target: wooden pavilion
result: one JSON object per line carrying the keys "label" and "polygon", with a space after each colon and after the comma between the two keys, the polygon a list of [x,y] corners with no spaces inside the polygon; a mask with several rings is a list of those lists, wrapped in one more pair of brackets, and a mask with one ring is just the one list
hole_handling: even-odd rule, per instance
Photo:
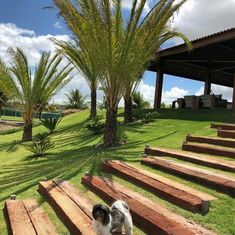
{"label": "wooden pavilion", "polygon": [[161,108],[162,90],[164,74],[172,75],[205,82],[204,94],[210,94],[211,90],[211,84],[215,84],[233,88],[233,99],[232,107],[235,111],[235,27],[227,30],[207,36],[197,39],[192,41],[193,50],[189,52],[185,44],[181,44],[173,47],[161,50],[158,54],[158,61],[152,61],[148,70],[157,72],[154,108],[156,109]]}

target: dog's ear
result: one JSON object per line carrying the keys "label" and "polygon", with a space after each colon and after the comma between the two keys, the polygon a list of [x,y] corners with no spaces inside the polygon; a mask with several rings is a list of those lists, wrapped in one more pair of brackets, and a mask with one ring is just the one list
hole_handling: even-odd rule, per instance
{"label": "dog's ear", "polygon": [[103,207],[102,205],[102,209],[108,214],[110,213],[110,211],[109,207],[104,205]]}

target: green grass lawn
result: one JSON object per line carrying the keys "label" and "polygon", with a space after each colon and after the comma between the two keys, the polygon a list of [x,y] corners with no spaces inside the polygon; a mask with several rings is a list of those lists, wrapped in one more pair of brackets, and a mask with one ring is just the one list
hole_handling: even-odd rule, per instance
{"label": "green grass lawn", "polygon": [[[18,199],[23,198],[36,198],[49,215],[51,219],[56,226],[60,234],[69,234],[67,230],[57,217],[47,202],[37,192],[38,181],[46,177],[50,179],[55,178],[62,178],[70,181],[83,191],[87,195],[97,202],[101,200],[80,184],[81,178],[85,172],[89,171],[96,175],[104,175],[100,170],[101,161],[105,159],[120,159],[141,168],[146,169],[157,174],[163,175],[215,196],[219,199],[212,202],[210,212],[204,216],[197,214],[193,214],[156,197],[152,194],[137,187],[119,178],[112,176],[108,176],[113,180],[120,182],[148,197],[157,203],[162,204],[174,211],[214,231],[219,234],[230,235],[235,235],[235,200],[228,196],[199,185],[152,169],[139,164],[139,160],[146,144],[153,146],[164,147],[179,149],[187,134],[215,136],[217,131],[209,128],[211,121],[220,122],[234,122],[231,111],[217,110],[219,111],[207,110],[159,110],[158,118],[153,122],[143,126],[139,121],[125,126],[121,124],[119,135],[127,141],[124,145],[107,150],[95,146],[102,141],[102,135],[94,135],[85,128],[88,111],[85,111],[65,117],[60,124],[52,139],[55,143],[55,147],[50,152],[48,156],[34,160],[28,156],[31,154],[16,142],[21,139],[22,131],[6,135],[0,135],[0,207],[4,208],[4,201],[12,194],[16,194]],[[7,234],[3,213],[0,213],[0,234]],[[43,132],[47,130],[41,126],[34,127],[34,133]],[[134,234],[139,235],[144,234],[136,228]],[[120,111],[119,121],[122,121],[122,114]],[[228,174],[234,176],[235,174]]]}

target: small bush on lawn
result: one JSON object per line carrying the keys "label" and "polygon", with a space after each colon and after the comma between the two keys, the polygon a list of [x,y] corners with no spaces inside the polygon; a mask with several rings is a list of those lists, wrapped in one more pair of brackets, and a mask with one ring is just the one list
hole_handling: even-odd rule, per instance
{"label": "small bush on lawn", "polygon": [[50,149],[54,147],[54,145],[51,141],[50,136],[46,133],[38,133],[40,134],[36,134],[33,138],[33,141],[29,143],[23,143],[22,145],[28,150],[34,154],[30,157],[39,157],[43,156],[47,154],[46,152]]}
{"label": "small bush on lawn", "polygon": [[92,119],[87,123],[86,128],[91,131],[95,134],[99,134],[104,132],[104,130],[105,124],[101,121],[101,117],[98,116],[94,119]]}
{"label": "small bush on lawn", "polygon": [[141,118],[142,123],[145,124],[146,124],[153,121],[157,116],[159,114],[156,112],[150,112],[143,114]]}
{"label": "small bush on lawn", "polygon": [[56,132],[55,131],[55,130],[58,125],[62,119],[61,117],[53,117],[49,118],[46,118],[41,120],[42,125],[48,129],[50,133]]}

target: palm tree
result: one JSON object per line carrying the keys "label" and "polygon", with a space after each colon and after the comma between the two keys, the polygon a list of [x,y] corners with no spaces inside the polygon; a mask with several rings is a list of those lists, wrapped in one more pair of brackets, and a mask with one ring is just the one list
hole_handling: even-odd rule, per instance
{"label": "palm tree", "polygon": [[[59,69],[63,58],[57,54],[53,56],[48,52],[43,52],[38,65],[34,68],[34,77],[29,65],[26,56],[21,49],[17,48],[18,49],[9,48],[8,52],[11,58],[11,66],[9,67],[0,59],[0,88],[6,96],[17,104],[17,107],[21,112],[24,122],[24,127],[22,141],[28,141],[32,140],[32,121],[35,116],[42,105],[50,100],[52,96],[58,92],[65,84],[70,81],[69,76],[70,73],[73,68],[68,64]],[[40,99],[41,105],[38,103]]]}
{"label": "palm tree", "polygon": [[[80,49],[79,42],[76,40],[73,41],[75,42],[71,42],[59,41],[55,39],[51,40],[57,45],[58,49],[58,51],[62,53],[66,56],[68,60],[72,62],[77,69],[79,71],[83,74],[90,89],[91,105],[90,113],[90,117],[94,119],[97,115],[97,104],[96,102],[97,98],[98,76],[96,69],[95,62],[93,59],[92,54],[91,56]],[[76,37],[76,30],[74,33]]]}
{"label": "palm tree", "polygon": [[147,0],[133,0],[130,15],[126,22],[123,18],[122,11],[122,0],[77,0],[75,5],[71,0],[54,0],[54,4],[58,8],[60,17],[61,15],[69,28],[76,36],[80,50],[89,55],[93,60],[99,75],[99,80],[105,95],[107,104],[106,123],[104,137],[104,146],[111,146],[116,144],[117,140],[117,115],[118,103],[127,90],[125,80],[128,79],[136,81],[144,72],[152,59],[156,59],[157,52],[162,44],[167,40],[176,36],[181,37],[188,45],[190,41],[182,34],[170,29],[168,26],[170,20],[186,0],[159,0],[157,3],[145,17],[144,14],[144,7]]}
{"label": "palm tree", "polygon": [[6,98],[4,94],[2,94],[4,93],[0,91],[0,119],[1,117],[1,111],[3,106],[4,106],[6,102]]}
{"label": "palm tree", "polygon": [[87,106],[85,100],[86,97],[83,97],[79,90],[78,89],[72,90],[71,90],[68,95],[67,93],[66,95],[68,99],[68,108],[79,109],[85,109]]}

